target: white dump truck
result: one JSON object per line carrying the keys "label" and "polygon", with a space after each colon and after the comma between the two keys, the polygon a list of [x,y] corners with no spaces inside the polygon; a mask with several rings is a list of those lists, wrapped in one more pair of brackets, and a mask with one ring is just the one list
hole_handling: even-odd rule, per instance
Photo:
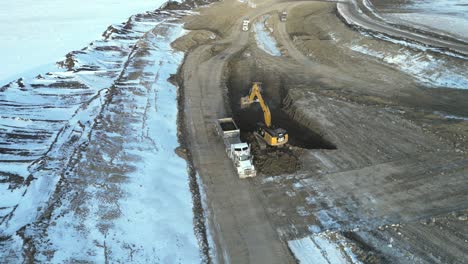
{"label": "white dump truck", "polygon": [[240,178],[255,177],[257,173],[253,164],[253,158],[251,152],[250,147],[247,143],[240,141],[240,131],[236,124],[232,118],[223,118],[217,120],[216,124],[218,133],[223,139],[225,145],[225,149],[228,156],[233,162],[234,166],[235,167]]}
{"label": "white dump truck", "polygon": [[244,31],[248,31],[249,29],[250,20],[248,18],[244,18],[242,22],[242,30]]}
{"label": "white dump truck", "polygon": [[279,14],[280,20],[280,21],[285,22],[287,21],[287,11],[283,11]]}

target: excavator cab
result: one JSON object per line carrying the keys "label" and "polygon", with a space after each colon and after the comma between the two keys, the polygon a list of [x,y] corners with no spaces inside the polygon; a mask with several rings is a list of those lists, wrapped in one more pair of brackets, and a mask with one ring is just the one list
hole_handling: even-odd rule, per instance
{"label": "excavator cab", "polygon": [[241,108],[245,108],[249,106],[253,103],[259,103],[261,107],[264,114],[264,123],[257,123],[257,129],[255,133],[256,136],[261,138],[267,144],[271,146],[282,146],[288,142],[288,135],[286,130],[281,128],[277,128],[271,125],[271,113],[268,106],[265,102],[261,94],[261,83],[255,81],[249,93],[249,95],[241,98]]}
{"label": "excavator cab", "polygon": [[288,135],[286,130],[282,128],[275,128],[271,127],[269,128],[263,123],[258,123],[257,126],[256,136],[260,136],[261,139],[271,146],[280,146],[286,144],[288,141]]}

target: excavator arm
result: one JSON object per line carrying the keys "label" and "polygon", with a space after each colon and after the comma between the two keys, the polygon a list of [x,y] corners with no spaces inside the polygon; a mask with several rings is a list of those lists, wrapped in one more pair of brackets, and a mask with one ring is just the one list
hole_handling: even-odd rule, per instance
{"label": "excavator arm", "polygon": [[271,114],[270,110],[268,106],[265,102],[261,94],[260,87],[260,83],[256,82],[255,81],[248,96],[241,99],[241,106],[243,107],[246,105],[253,104],[251,103],[257,102],[259,103],[262,109],[264,116],[264,120],[265,124],[267,127],[271,127]]}
{"label": "excavator arm", "polygon": [[277,128],[273,128],[271,124],[271,114],[270,110],[268,106],[265,102],[261,94],[260,82],[254,82],[249,94],[249,95],[241,98],[241,109],[250,105],[250,104],[258,102],[262,109],[264,116],[264,121],[266,128],[262,126],[259,127],[259,131],[255,133],[256,138],[262,138],[261,142],[265,142],[271,146],[282,146],[288,142],[288,135],[285,129]]}

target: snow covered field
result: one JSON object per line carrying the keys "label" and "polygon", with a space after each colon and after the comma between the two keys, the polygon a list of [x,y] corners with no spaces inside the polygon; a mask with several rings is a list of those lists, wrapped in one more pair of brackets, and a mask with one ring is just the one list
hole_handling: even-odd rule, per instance
{"label": "snow covered field", "polygon": [[394,14],[388,14],[385,16],[389,16],[392,18],[397,18],[408,22],[417,24],[429,27],[434,29],[443,31],[454,35],[458,38],[464,39],[468,40],[468,19],[460,17],[455,17],[451,15],[439,14],[433,15],[435,14],[413,13],[396,13]]}
{"label": "snow covered field", "polygon": [[425,27],[446,32],[461,38],[468,40],[468,0],[440,0],[436,1],[430,0],[419,0],[417,1],[410,1],[395,3],[401,11],[396,13],[388,13],[384,14],[385,17],[396,18]]}
{"label": "snow covered field", "polygon": [[185,33],[177,19],[183,12],[162,11],[132,17],[125,25],[117,25],[106,32],[106,38],[91,42],[85,49],[73,53],[68,60],[70,71],[63,70],[46,74],[40,71],[34,73],[42,76],[8,84],[0,90],[0,145],[2,149],[0,156],[0,263],[16,263],[36,261],[43,263],[74,263],[79,262],[106,263],[200,263],[202,259],[198,236],[195,232],[193,206],[186,161],[175,154],[175,150],[179,145],[177,135],[177,88],[166,79],[175,74],[184,54],[173,51],[169,43]]}
{"label": "snow covered field", "polygon": [[68,51],[81,49],[93,40],[98,39],[109,25],[124,22],[133,14],[154,10],[166,1],[164,0],[134,0],[130,1],[116,0],[69,0],[65,1],[51,0],[36,1],[32,0],[18,0],[14,1],[3,1],[0,10],[0,33],[1,37],[0,46],[0,56],[2,63],[0,70],[0,86],[13,79],[21,77],[26,74],[30,75],[53,70],[55,62],[62,59]]}
{"label": "snow covered field", "polygon": [[[136,78],[131,77],[133,72],[140,72],[142,69],[133,69],[133,62],[127,71],[126,82],[120,83],[121,96],[117,97],[123,102],[107,107],[111,120],[120,118],[116,110],[127,105],[134,105],[135,109],[127,111],[135,121],[123,126],[129,130],[144,134],[126,137],[121,131],[110,132],[108,127],[92,135],[90,150],[100,156],[83,157],[81,162],[88,171],[78,172],[75,177],[86,177],[86,173],[107,173],[98,169],[94,169],[93,159],[104,167],[109,167],[113,164],[123,167],[133,167],[127,173],[116,172],[124,181],[116,180],[117,185],[109,188],[119,192],[117,201],[108,201],[103,204],[101,200],[110,196],[102,193],[102,185],[92,183],[84,191],[89,198],[83,206],[88,209],[88,216],[83,221],[80,215],[70,209],[70,205],[66,203],[53,214],[57,219],[54,225],[48,229],[49,249],[57,252],[51,262],[56,263],[69,262],[74,259],[86,259],[90,261],[105,262],[105,259],[112,262],[165,263],[197,263],[200,259],[198,243],[193,230],[192,197],[189,189],[187,166],[186,162],[175,154],[175,149],[178,145],[176,121],[177,117],[176,88],[167,81],[171,74],[175,74],[184,54],[171,51],[170,43],[183,33],[180,25],[162,25],[167,36],[149,34],[152,46],[146,59],[150,62],[143,70],[147,74]],[[120,153],[114,153],[105,147],[107,139],[122,141],[124,150]],[[91,240],[106,246],[110,254],[106,255],[105,250],[97,249]],[[63,243],[62,237],[73,237],[73,240]],[[83,252],[93,252],[91,257],[83,256]],[[136,159],[130,164],[125,164],[128,159]],[[87,232],[83,235],[83,223]],[[110,219],[106,219],[106,214],[111,214]],[[139,123],[140,117],[145,120]],[[109,177],[115,176],[110,173]]]}
{"label": "snow covered field", "polygon": [[468,77],[466,74],[466,68],[468,65],[466,62],[461,66],[452,63],[449,57],[443,58],[436,58],[432,55],[425,52],[421,52],[403,48],[400,49],[398,54],[387,51],[377,50],[365,45],[352,45],[348,47],[354,51],[374,57],[397,68],[402,71],[413,76],[421,82],[434,87],[442,87],[462,89],[468,89]]}

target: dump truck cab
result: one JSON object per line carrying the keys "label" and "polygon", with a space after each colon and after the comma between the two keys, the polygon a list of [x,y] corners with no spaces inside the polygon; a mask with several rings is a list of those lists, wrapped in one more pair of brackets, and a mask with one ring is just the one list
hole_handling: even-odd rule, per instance
{"label": "dump truck cab", "polygon": [[239,143],[231,145],[231,151],[230,156],[233,161],[238,173],[240,178],[250,177],[254,177],[256,175],[256,171],[253,163],[252,156],[250,150],[250,146],[246,143]]}

